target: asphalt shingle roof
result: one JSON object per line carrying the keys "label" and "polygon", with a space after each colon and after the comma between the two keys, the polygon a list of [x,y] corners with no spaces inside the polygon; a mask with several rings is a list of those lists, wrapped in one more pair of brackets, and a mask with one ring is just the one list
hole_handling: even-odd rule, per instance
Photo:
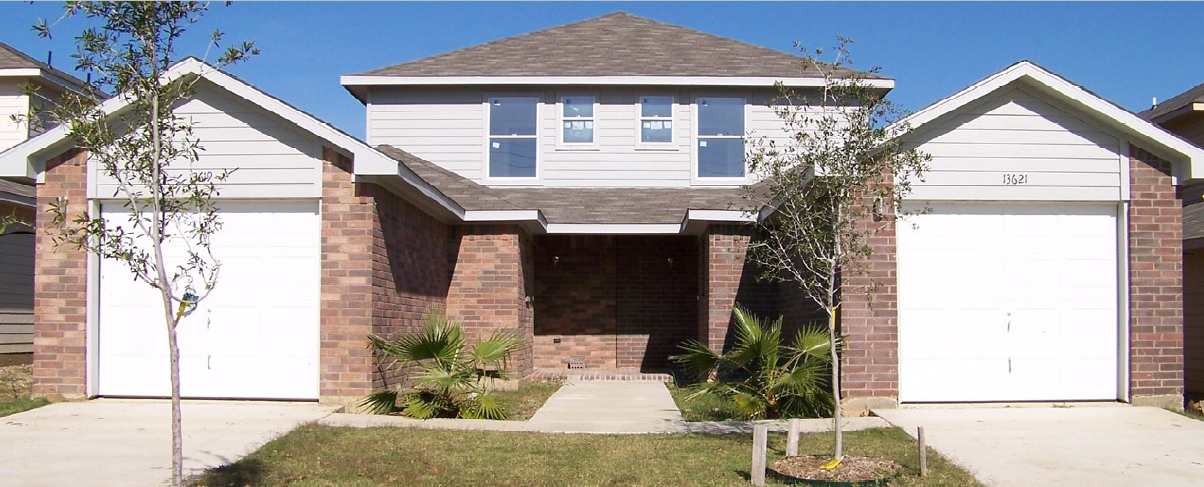
{"label": "asphalt shingle roof", "polygon": [[1182,93],[1164,101],[1153,108],[1140,112],[1138,115],[1146,120],[1152,120],[1166,114],[1176,110],[1188,104],[1197,102],[1204,103],[1204,84],[1200,84]]}
{"label": "asphalt shingle roof", "polygon": [[[749,77],[784,77],[819,76],[818,72],[802,72],[802,58],[795,55],[648,19],[621,12],[611,14],[473,46],[417,60],[359,73],[363,76],[441,77],[446,76],[661,76]],[[876,75],[866,75],[872,78],[883,78]]]}
{"label": "asphalt shingle roof", "polygon": [[486,187],[390,145],[377,146],[381,152],[402,163],[420,177],[467,210],[540,210],[549,223],[600,224],[680,224],[689,209],[727,210],[740,208],[744,191],[740,188],[496,188]]}
{"label": "asphalt shingle roof", "polygon": [[0,180],[0,193],[6,193],[21,197],[34,198],[36,195],[35,187],[33,185],[23,184],[5,180]]}
{"label": "asphalt shingle roof", "polygon": [[66,81],[72,84],[77,88],[85,88],[86,83],[74,76],[63,71],[54,68],[45,63],[41,62],[18,50],[0,41],[0,69],[17,69],[28,68],[41,69],[52,73]]}

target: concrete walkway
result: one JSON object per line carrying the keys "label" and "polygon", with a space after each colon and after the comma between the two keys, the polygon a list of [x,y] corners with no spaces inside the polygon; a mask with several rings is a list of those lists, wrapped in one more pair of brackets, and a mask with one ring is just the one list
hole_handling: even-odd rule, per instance
{"label": "concrete walkway", "polygon": [[[83,402],[53,404],[0,419],[0,486],[30,487],[75,485],[127,487],[169,485],[171,474],[170,402],[158,400],[95,400]],[[199,474],[205,469],[233,462],[258,448],[268,441],[304,423],[318,420],[332,413],[334,408],[309,403],[211,401],[185,401],[183,407],[185,475]]]}
{"label": "concrete walkway", "polygon": [[[688,422],[683,420],[664,383],[652,381],[574,381],[566,384],[549,398],[548,402],[528,421],[451,420],[447,419],[418,420],[394,416],[335,414],[323,419],[320,423],[335,426],[365,427],[388,426],[428,429],[444,429],[565,433],[621,434],[658,433],[751,433],[754,425],[765,424],[773,431],[787,431],[788,424],[785,420],[750,422]],[[846,431],[890,426],[882,418],[867,417],[863,418],[849,418],[844,421]],[[832,420],[820,419],[803,420],[803,432],[826,432],[832,429]]]}
{"label": "concrete walkway", "polygon": [[927,444],[943,455],[975,474],[983,483],[993,486],[1063,486],[1204,485],[1204,422],[1156,408],[1111,405],[1107,406],[984,408],[931,408],[874,410],[875,414],[915,435],[917,426],[924,426]]}

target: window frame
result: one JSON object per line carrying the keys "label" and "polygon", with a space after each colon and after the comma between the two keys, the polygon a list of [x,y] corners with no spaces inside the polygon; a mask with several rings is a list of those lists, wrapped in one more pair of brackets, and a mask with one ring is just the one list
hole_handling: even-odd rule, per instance
{"label": "window frame", "polygon": [[[691,133],[691,175],[692,183],[696,185],[737,185],[746,183],[751,179],[748,164],[748,149],[747,144],[743,144],[743,140],[749,132],[750,107],[749,103],[750,95],[739,93],[703,93],[694,95],[691,105],[691,122],[693,126]],[[741,139],[744,147],[743,172],[742,176],[699,176],[699,142],[705,139]],[[698,134],[702,127],[701,118],[700,102],[706,99],[733,99],[740,100],[742,104],[741,114],[743,118],[742,122],[744,133],[738,136],[722,136],[702,135]]]}
{"label": "window frame", "polygon": [[[545,102],[543,94],[538,92],[492,92],[484,94],[482,104],[484,113],[483,120],[483,141],[482,150],[484,166],[482,172],[484,181],[496,185],[514,184],[519,185],[528,185],[541,179],[542,173],[543,159],[540,148],[540,142],[543,131],[541,127]],[[535,174],[531,176],[494,176],[491,172],[492,166],[490,156],[492,139],[496,137],[491,134],[492,100],[500,98],[535,98],[535,135],[507,136],[495,136],[499,138],[520,139],[532,139],[535,143]]]}
{"label": "window frame", "polygon": [[[598,150],[600,147],[598,143],[598,126],[600,102],[596,92],[570,92],[557,95],[555,107],[556,113],[556,150]],[[565,142],[564,137],[564,121],[588,121],[593,123],[591,142]],[[589,97],[592,101],[593,109],[591,117],[564,117],[565,98],[584,98]]]}
{"label": "window frame", "polygon": [[[679,150],[681,146],[677,144],[677,134],[678,130],[677,113],[678,104],[676,95],[657,93],[645,93],[637,96],[635,106],[635,148],[645,150]],[[667,121],[671,122],[670,135],[670,140],[666,142],[645,142],[642,138],[642,126],[644,121]],[[668,117],[643,117],[643,98],[668,98],[670,114]]]}

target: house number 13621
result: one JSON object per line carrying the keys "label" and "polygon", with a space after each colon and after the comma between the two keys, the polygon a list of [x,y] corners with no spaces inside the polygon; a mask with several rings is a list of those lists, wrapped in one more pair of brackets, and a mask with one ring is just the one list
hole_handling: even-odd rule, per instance
{"label": "house number 13621", "polygon": [[1028,180],[1028,174],[1004,173],[1004,185],[1023,185],[1027,184]]}

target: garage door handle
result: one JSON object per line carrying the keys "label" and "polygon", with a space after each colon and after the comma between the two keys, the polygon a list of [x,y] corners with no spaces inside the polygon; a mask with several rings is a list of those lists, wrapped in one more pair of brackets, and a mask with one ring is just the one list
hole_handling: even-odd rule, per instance
{"label": "garage door handle", "polygon": [[1009,375],[1012,371],[1012,360],[1010,357],[1008,360],[1008,365]]}
{"label": "garage door handle", "polygon": [[[211,355],[207,355],[207,370],[211,370]],[[1009,372],[1010,370],[1010,364],[1009,366]]]}

